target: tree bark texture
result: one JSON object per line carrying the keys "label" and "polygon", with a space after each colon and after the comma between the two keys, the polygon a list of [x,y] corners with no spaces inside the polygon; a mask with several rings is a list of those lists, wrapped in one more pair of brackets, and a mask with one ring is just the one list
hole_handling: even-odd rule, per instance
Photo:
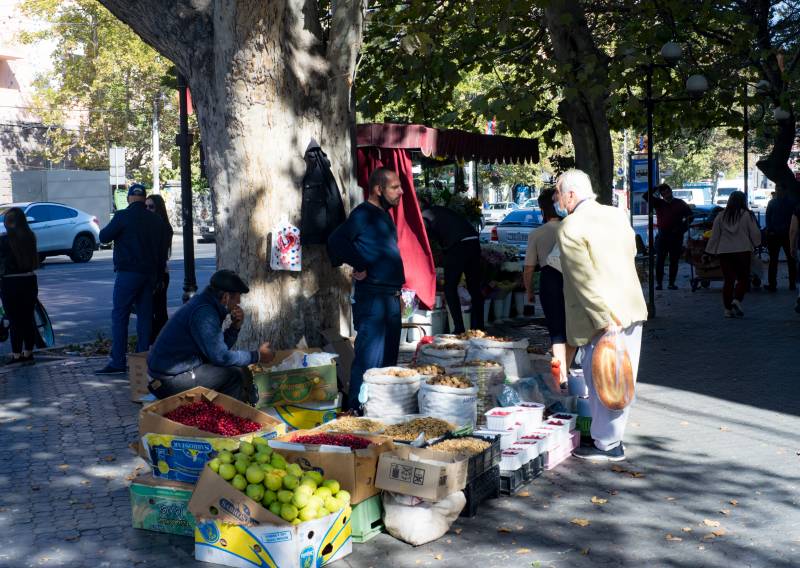
{"label": "tree bark texture", "polygon": [[545,21],[550,37],[552,55],[564,71],[564,97],[559,106],[559,115],[569,129],[575,151],[576,167],[586,172],[591,179],[599,200],[610,205],[612,198],[613,172],[613,152],[606,110],[606,104],[608,89],[606,73],[608,58],[595,44],[580,2],[576,0],[551,1],[544,11]]}
{"label": "tree bark texture", "polygon": [[189,83],[205,149],[207,173],[215,204],[218,268],[234,269],[250,283],[250,293],[242,298],[245,310],[250,316],[239,341],[251,347],[262,341],[271,341],[274,347],[292,347],[304,341],[310,346],[322,344],[321,329],[349,329],[349,281],[341,270],[332,268],[323,245],[302,246],[302,272],[272,271],[269,266],[270,231],[284,219],[299,227],[305,149],[315,139],[327,154],[345,202],[355,180],[351,141],[352,107],[350,99],[357,55],[360,48],[365,4],[363,0],[336,1],[327,34],[323,32],[315,0],[181,0],[166,2],[159,0],[100,0],[110,11],[133,28],[143,39],[173,61]]}

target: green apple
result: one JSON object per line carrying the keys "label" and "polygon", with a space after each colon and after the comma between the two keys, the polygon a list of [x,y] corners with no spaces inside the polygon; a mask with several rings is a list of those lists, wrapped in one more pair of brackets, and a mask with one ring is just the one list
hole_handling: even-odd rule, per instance
{"label": "green apple", "polygon": [[234,466],[230,463],[222,463],[219,468],[219,475],[225,480],[231,480],[236,474],[236,470]]}
{"label": "green apple", "polygon": [[318,513],[318,509],[308,506],[306,506],[300,510],[299,514],[299,518],[304,522],[308,521],[313,520],[317,517]]}
{"label": "green apple", "polygon": [[249,462],[247,462],[243,460],[237,460],[234,465],[237,472],[243,475],[244,475],[250,465]]}
{"label": "green apple", "polygon": [[234,477],[231,483],[235,488],[243,492],[247,486],[247,481],[243,475],[237,473]]}
{"label": "green apple", "polygon": [[350,505],[351,501],[351,496],[349,492],[345,490],[340,490],[335,496],[343,505],[345,507]]}
{"label": "green apple", "polygon": [[324,503],[326,509],[332,512],[337,511],[343,507],[337,498],[331,496],[326,498]]}
{"label": "green apple", "polygon": [[287,465],[286,469],[287,473],[296,477],[299,478],[303,475],[303,470],[297,463]]}
{"label": "green apple", "polygon": [[261,463],[263,464],[258,464],[261,469],[265,472],[265,474],[270,472],[274,470],[274,468],[268,463]]}
{"label": "green apple", "polygon": [[273,473],[278,476],[282,479],[283,477],[287,475],[286,471],[284,469],[276,468],[273,465]]}
{"label": "green apple", "polygon": [[311,477],[306,474],[301,477],[300,483],[301,486],[306,486],[311,488],[312,492],[317,489],[318,483]]}
{"label": "green apple", "polygon": [[271,465],[277,469],[285,470],[287,466],[286,460],[278,454],[273,453],[271,460]]}
{"label": "green apple", "polygon": [[308,496],[309,496],[313,495],[314,489],[308,485],[300,485],[293,491],[297,492],[301,492],[304,493]]}
{"label": "green apple", "polygon": [[283,479],[283,486],[289,490],[293,490],[298,487],[299,481],[297,477],[287,473]]}
{"label": "green apple", "polygon": [[281,502],[276,500],[272,502],[269,506],[269,508],[270,512],[277,516],[280,516],[282,506]]}
{"label": "green apple", "polygon": [[218,474],[221,463],[219,459],[217,458],[212,458],[208,463],[209,468],[216,473]]}
{"label": "green apple", "polygon": [[289,522],[293,521],[298,515],[298,511],[296,507],[288,503],[284,503],[281,507],[281,517],[285,520]]}
{"label": "green apple", "polygon": [[338,481],[331,479],[323,482],[322,486],[330,489],[332,495],[338,493],[341,489]]}
{"label": "green apple", "polygon": [[263,482],[265,477],[265,472],[257,465],[250,465],[247,469],[245,473],[247,479],[250,484],[259,484]]}
{"label": "green apple", "polygon": [[282,487],[282,480],[279,476],[274,474],[274,472],[269,472],[265,477],[265,485],[269,490],[276,491],[280,490]]}
{"label": "green apple", "polygon": [[327,498],[332,496],[332,492],[330,488],[323,486],[324,487],[320,487],[315,490],[314,495],[320,497],[323,501]]}
{"label": "green apple", "polygon": [[313,470],[309,470],[304,474],[314,480],[317,484],[319,486],[323,481],[323,477],[321,473],[317,471]]}
{"label": "green apple", "polygon": [[324,500],[318,496],[314,495],[309,497],[309,501],[307,507],[311,507],[317,509],[324,507]]}
{"label": "green apple", "polygon": [[264,496],[261,503],[268,507],[272,503],[277,500],[277,493],[271,490],[265,490]]}
{"label": "green apple", "polygon": [[292,526],[293,525],[298,525],[302,523],[302,521],[298,516],[291,521]]}
{"label": "green apple", "polygon": [[330,512],[327,508],[323,507],[319,507],[317,511],[317,518],[321,518],[329,515],[331,513]]}
{"label": "green apple", "polygon": [[296,489],[293,495],[292,502],[299,510],[307,506],[309,501],[309,495],[298,491]]}
{"label": "green apple", "polygon": [[[271,458],[269,453],[264,452],[259,452],[255,454],[255,460],[257,463],[266,465],[270,463]],[[270,467],[272,467],[271,464]]]}
{"label": "green apple", "polygon": [[286,504],[291,502],[294,496],[293,492],[286,490],[279,490],[277,493],[277,498],[282,504]]}
{"label": "green apple", "polygon": [[265,492],[264,486],[259,483],[258,484],[254,484],[250,483],[252,484],[247,485],[245,492],[247,496],[255,501],[260,501],[263,499]]}
{"label": "green apple", "polygon": [[255,452],[255,447],[252,443],[246,442],[240,442],[239,453],[249,456],[253,455]]}
{"label": "green apple", "polygon": [[232,453],[228,451],[220,451],[217,457],[222,464],[230,464],[232,463],[234,458]]}

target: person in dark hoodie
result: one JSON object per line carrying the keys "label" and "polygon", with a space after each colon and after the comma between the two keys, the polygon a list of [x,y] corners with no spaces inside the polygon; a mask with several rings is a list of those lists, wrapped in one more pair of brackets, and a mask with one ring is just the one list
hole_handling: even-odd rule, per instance
{"label": "person in dark hoodie", "polygon": [[126,209],[116,212],[112,219],[99,233],[100,243],[114,242],[113,261],[116,274],[113,293],[112,326],[112,349],[108,364],[94,373],[99,375],[125,374],[128,337],[128,328],[131,310],[135,305],[137,318],[137,352],[143,352],[149,349],[153,315],[153,290],[160,275],[166,270],[167,228],[157,215],[147,210],[145,205],[146,193],[144,186],[134,183],[129,189],[127,199],[129,204]]}
{"label": "person in dark hoodie", "polygon": [[711,236],[705,249],[707,253],[719,255],[723,278],[723,294],[724,314],[725,318],[742,317],[744,313],[742,302],[749,287],[751,270],[752,252],[761,242],[761,233],[754,216],[747,206],[745,194],[740,191],[735,191],[730,196],[725,210],[717,215],[713,223]]}
{"label": "person in dark hoodie", "polygon": [[790,227],[793,212],[797,204],[787,193],[783,193],[779,196],[773,197],[768,204],[766,212],[766,243],[769,255],[768,276],[768,283],[765,289],[770,292],[775,292],[777,288],[777,275],[780,251],[783,250],[786,255],[790,290],[796,290],[797,268],[791,251],[790,234]]}
{"label": "person in dark hoodie", "polygon": [[[209,286],[183,306],[169,319],[156,340],[148,356],[148,374],[151,379],[148,388],[157,398],[164,398],[198,386],[203,386],[247,403],[255,403],[257,398],[248,366],[257,362],[268,363],[274,359],[269,343],[263,343],[256,351],[233,350],[244,319],[244,313],[240,305],[241,295],[249,292],[249,287],[234,271],[220,270],[212,275]],[[230,314],[231,325],[223,332],[223,323]]]}
{"label": "person in dark hoodie", "polygon": [[357,333],[354,346],[355,358],[352,365],[347,404],[348,408],[357,411],[359,407],[358,398],[365,371],[372,368],[396,365],[398,359],[401,328],[400,291],[405,281],[404,269],[398,245],[397,228],[387,211],[399,204],[403,194],[401,183],[396,173],[384,168],[378,168],[369,176],[369,199],[354,209],[347,220],[332,233],[328,240],[328,250],[333,266],[349,265],[353,268],[354,298],[352,309],[354,326]]}

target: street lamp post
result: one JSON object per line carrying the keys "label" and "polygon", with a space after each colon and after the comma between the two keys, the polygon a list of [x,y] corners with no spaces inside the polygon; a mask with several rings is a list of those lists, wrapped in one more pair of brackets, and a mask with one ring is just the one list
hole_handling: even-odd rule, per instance
{"label": "street lamp post", "polygon": [[176,143],[180,150],[181,200],[181,209],[183,236],[184,266],[184,278],[182,299],[184,303],[188,302],[197,290],[195,267],[192,203],[191,168],[190,155],[192,139],[188,126],[188,116],[187,83],[182,74],[178,74],[179,104],[179,133],[176,137]]}
{"label": "street lamp post", "polygon": [[653,181],[653,158],[654,138],[653,117],[656,102],[677,102],[694,100],[708,89],[708,81],[701,75],[692,75],[687,79],[685,87],[690,97],[669,97],[653,98],[652,85],[654,70],[658,68],[670,69],[677,64],[682,56],[682,49],[680,45],[674,42],[667,42],[659,51],[666,64],[654,63],[652,56],[652,48],[648,47],[647,52],[648,59],[646,67],[645,103],[647,115],[647,181],[648,203],[648,315],[651,319],[656,316],[655,293],[655,265],[654,210],[652,203],[654,186]]}

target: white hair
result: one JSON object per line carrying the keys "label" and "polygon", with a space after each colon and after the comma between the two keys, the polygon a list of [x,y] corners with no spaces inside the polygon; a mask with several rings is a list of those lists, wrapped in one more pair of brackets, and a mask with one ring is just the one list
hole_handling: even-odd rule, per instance
{"label": "white hair", "polygon": [[596,195],[593,190],[590,178],[586,173],[578,169],[570,169],[559,176],[557,183],[559,188],[562,193],[570,191],[574,192],[579,200],[590,199],[596,199]]}

